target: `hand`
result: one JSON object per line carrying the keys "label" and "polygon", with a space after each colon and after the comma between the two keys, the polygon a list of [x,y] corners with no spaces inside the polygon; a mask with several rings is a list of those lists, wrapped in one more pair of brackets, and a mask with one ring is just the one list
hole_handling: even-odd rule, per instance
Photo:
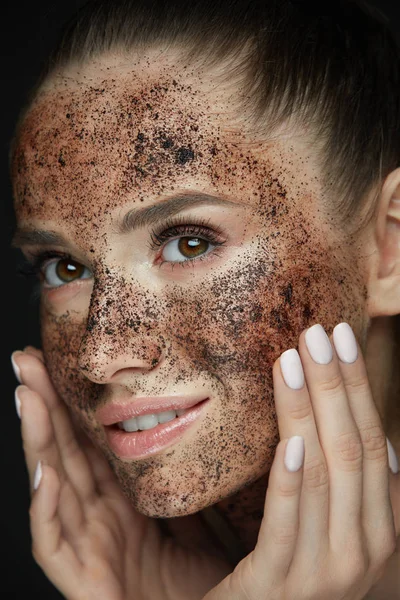
{"label": "hand", "polygon": [[[333,357],[329,364],[316,364],[306,346],[306,332],[302,332],[299,341],[299,357],[295,349],[284,353],[273,365],[274,392],[281,440],[278,446],[270,474],[264,514],[256,547],[221,583],[205,596],[204,600],[356,600],[362,599],[382,574],[395,549],[400,530],[400,477],[389,473],[387,444],[380,418],[372,397],[360,347],[353,338],[353,348],[357,346],[358,358],[351,364],[342,363],[320,325],[308,329],[314,339],[314,350],[321,361],[333,348]],[[304,468],[291,473],[284,465],[285,450],[291,436],[302,436],[305,442]],[[347,339],[353,334],[347,325],[339,325],[333,332],[338,354],[340,334],[347,333]],[[286,385],[281,368],[289,367],[289,377],[298,389],[292,389]],[[347,355],[351,354],[352,344],[347,341]],[[302,370],[307,383],[301,387]]]}
{"label": "hand", "polygon": [[[13,358],[19,369],[23,385],[16,390],[20,401],[22,435],[32,498],[30,509],[30,519],[33,556],[48,578],[68,600],[141,600],[148,597],[154,600],[198,600],[233,568],[215,555],[215,550],[202,527],[198,515],[172,520],[174,540],[161,534],[157,520],[145,517],[134,510],[123,495],[114,474],[105,459],[91,443],[87,436],[75,426],[65,405],[59,398],[52,385],[39,350],[29,348],[22,352],[14,353]],[[42,464],[42,478],[36,492],[33,487],[36,467],[40,459]],[[192,545],[198,549],[190,551],[186,548],[189,537]]]}

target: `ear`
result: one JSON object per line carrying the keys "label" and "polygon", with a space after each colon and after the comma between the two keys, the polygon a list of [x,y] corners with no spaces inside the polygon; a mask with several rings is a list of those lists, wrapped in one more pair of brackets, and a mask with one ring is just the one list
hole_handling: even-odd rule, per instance
{"label": "ear", "polygon": [[379,209],[374,234],[376,249],[374,253],[369,276],[368,289],[368,311],[370,318],[382,316],[392,316],[400,314],[400,167],[390,173],[383,186],[379,201]]}

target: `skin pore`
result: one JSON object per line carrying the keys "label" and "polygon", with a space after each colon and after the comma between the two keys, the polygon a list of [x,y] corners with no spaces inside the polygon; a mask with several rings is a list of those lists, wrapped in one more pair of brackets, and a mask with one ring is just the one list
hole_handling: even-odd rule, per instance
{"label": "skin pore", "polygon": [[[66,254],[82,266],[80,277],[61,287],[43,289],[41,304],[42,346],[51,378],[74,418],[107,457],[133,507],[152,517],[182,517],[216,503],[236,531],[247,553],[254,547],[263,511],[268,474],[279,438],[273,396],[272,365],[282,352],[297,345],[300,333],[307,327],[320,322],[329,334],[337,323],[348,321],[364,347],[369,322],[366,309],[365,264],[358,242],[338,230],[321,199],[321,180],[315,156],[304,132],[289,130],[261,143],[248,136],[234,109],[238,92],[216,83],[211,74],[179,65],[172,53],[155,54],[135,60],[111,56],[68,70],[50,80],[37,97],[20,130],[13,163],[13,182],[20,243],[28,257],[44,249]],[[212,399],[202,419],[177,443],[161,453],[135,461],[122,460],[111,452],[94,412],[109,402],[129,402],[136,397],[193,394]],[[184,195],[175,215],[145,225],[138,220],[136,212]],[[44,246],[50,236],[37,236],[39,243],[27,243],[28,230],[44,230],[65,238]],[[169,263],[193,255],[193,247],[175,242],[183,238],[210,240],[196,245],[197,260]],[[67,277],[68,259],[59,264],[58,273]],[[197,194],[208,194],[207,202],[197,200],[188,206]],[[169,228],[174,236],[159,241]]]}

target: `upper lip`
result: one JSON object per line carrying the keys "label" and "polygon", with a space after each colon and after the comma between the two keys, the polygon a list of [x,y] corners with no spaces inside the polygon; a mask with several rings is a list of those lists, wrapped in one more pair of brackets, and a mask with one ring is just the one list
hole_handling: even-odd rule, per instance
{"label": "upper lip", "polygon": [[96,418],[102,425],[107,426],[136,417],[151,414],[172,410],[187,409],[194,406],[207,398],[196,396],[170,396],[168,397],[147,397],[137,398],[129,403],[119,404],[108,404],[96,411]]}

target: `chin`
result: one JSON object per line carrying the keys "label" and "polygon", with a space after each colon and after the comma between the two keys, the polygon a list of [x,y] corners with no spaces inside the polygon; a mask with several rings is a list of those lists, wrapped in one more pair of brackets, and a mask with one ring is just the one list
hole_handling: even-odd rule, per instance
{"label": "chin", "polygon": [[213,502],[206,498],[198,497],[192,494],[190,498],[186,498],[180,494],[168,493],[160,494],[156,492],[152,494],[143,495],[135,491],[123,489],[123,493],[129,502],[136,511],[145,516],[153,518],[169,518],[182,517],[197,513]]}
{"label": "chin", "polygon": [[135,510],[145,516],[153,518],[171,518],[188,516],[199,512],[208,507],[234,496],[258,480],[263,487],[262,498],[265,494],[265,476],[270,473],[264,469],[260,472],[254,473],[243,481],[227,479],[216,486],[211,480],[205,483],[203,479],[197,479],[193,478],[190,485],[182,486],[172,477],[168,479],[159,477],[153,478],[157,474],[147,472],[147,477],[137,477],[135,483],[129,484],[129,478],[119,470],[117,465],[116,472],[122,491]]}

